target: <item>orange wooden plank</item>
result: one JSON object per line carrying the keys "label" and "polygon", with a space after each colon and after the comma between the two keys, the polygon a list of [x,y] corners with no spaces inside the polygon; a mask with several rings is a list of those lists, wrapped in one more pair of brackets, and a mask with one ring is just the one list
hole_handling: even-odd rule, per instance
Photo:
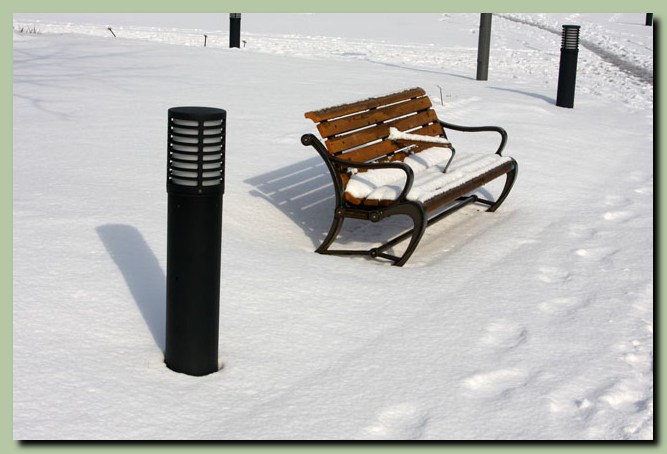
{"label": "orange wooden plank", "polygon": [[[389,134],[389,128],[394,127],[402,131],[407,131],[437,121],[437,115],[431,108],[429,110],[409,116],[398,119],[362,130],[328,139],[325,143],[328,149],[332,153],[337,153],[369,143],[377,140],[386,138]],[[417,134],[436,136],[442,133],[442,129],[439,124],[435,124],[436,127],[413,132]]]}
{"label": "orange wooden plank", "polygon": [[355,162],[364,162],[371,161],[395,152],[401,148],[400,146],[389,141],[384,140],[361,148],[358,148],[354,150],[337,156],[339,158]]}
{"label": "orange wooden plank", "polygon": [[348,115],[379,107],[385,105],[425,95],[425,91],[418,87],[378,97],[371,98],[351,103],[339,105],[305,113],[305,117],[317,123],[323,121]]}
{"label": "orange wooden plank", "polygon": [[322,137],[326,138],[384,122],[403,116],[428,109],[433,105],[428,97],[420,97],[396,104],[381,107],[350,116],[345,117],[330,121],[326,121],[319,123],[317,127]]}

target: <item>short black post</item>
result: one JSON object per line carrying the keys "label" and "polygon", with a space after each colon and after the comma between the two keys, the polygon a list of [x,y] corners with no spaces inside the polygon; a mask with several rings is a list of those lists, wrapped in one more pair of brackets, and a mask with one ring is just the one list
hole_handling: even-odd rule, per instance
{"label": "short black post", "polygon": [[492,20],[492,13],[481,13],[480,18],[480,22],[478,46],[477,71],[476,78],[478,80],[488,80],[488,71],[490,47],[491,26]]}
{"label": "short black post", "polygon": [[653,23],[653,13],[646,13],[646,17],[645,24],[647,26],[651,26]]}
{"label": "short black post", "polygon": [[229,48],[240,48],[240,44],[241,18],[241,13],[230,13],[230,25]]}
{"label": "short black post", "polygon": [[206,375],[218,370],[219,303],[222,209],[222,198],[224,185],[226,110],[204,107],[176,107],[168,110],[168,154],[167,177],[168,206],[166,300],[166,335],[165,364],[172,370],[194,376]]}
{"label": "short black post", "polygon": [[580,26],[576,25],[563,25],[562,40],[559,71],[557,96],[556,105],[561,107],[572,108],[574,103],[574,98],[576,79]]}

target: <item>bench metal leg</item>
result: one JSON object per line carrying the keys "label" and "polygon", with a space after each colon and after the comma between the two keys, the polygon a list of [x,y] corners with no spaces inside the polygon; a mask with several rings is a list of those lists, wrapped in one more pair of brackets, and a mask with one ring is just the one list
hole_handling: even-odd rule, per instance
{"label": "bench metal leg", "polygon": [[317,253],[324,254],[328,253],[328,249],[334,241],[340,232],[344,222],[345,218],[336,214],[332,222],[329,232],[325,238],[322,243],[316,250]]}
{"label": "bench metal leg", "polygon": [[506,181],[503,190],[498,198],[495,203],[492,204],[487,211],[492,212],[496,211],[498,207],[502,204],[508,195],[512,188],[516,179],[518,167],[515,161],[514,163],[514,167],[511,171],[506,174]]}
{"label": "bench metal leg", "polygon": [[[382,258],[392,261],[394,266],[401,266],[405,264],[415,250],[425,231],[428,223],[426,213],[422,204],[410,202],[375,212],[366,212],[364,219],[376,222],[394,215],[407,215],[413,220],[414,228],[392,239],[378,247],[367,250],[330,250],[329,248],[340,232],[346,217],[361,218],[360,212],[339,210],[337,211],[328,234],[316,251],[321,254],[350,256],[355,255],[376,258]],[[398,257],[384,252],[407,238],[411,239],[402,256]]]}
{"label": "bench metal leg", "polygon": [[[427,225],[427,218],[426,213],[422,205],[418,203],[406,203],[389,210],[385,213],[385,217],[401,214],[409,216],[412,219],[414,227],[409,231],[392,239],[380,246],[371,250],[371,256],[384,258],[394,261],[393,266],[403,266],[414,252],[426,229]],[[410,241],[401,258],[383,252],[410,237]]]}

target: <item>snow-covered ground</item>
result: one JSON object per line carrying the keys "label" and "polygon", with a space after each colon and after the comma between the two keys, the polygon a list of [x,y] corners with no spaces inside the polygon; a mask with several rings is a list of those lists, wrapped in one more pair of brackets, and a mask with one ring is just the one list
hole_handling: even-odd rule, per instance
{"label": "snow-covered ground", "polygon": [[[491,439],[653,439],[653,28],[644,26],[644,14],[508,14],[493,16],[489,81],[475,81],[478,14],[243,14],[243,49],[228,49],[227,15],[76,15],[16,14],[13,53],[13,414],[15,439],[408,439],[412,440]],[[510,138],[506,153],[517,159],[520,169],[516,186],[501,209],[492,215],[471,207],[430,228],[411,260],[402,269],[363,259],[323,256],[313,253],[330,226],[333,195],[326,171],[315,151],[300,144],[300,135],[315,130],[304,111],[416,86],[426,89],[440,117],[459,124],[505,126]],[[227,109],[227,151],[223,222],[220,336],[221,371],[199,379],[172,372],[163,365],[166,250],[166,109],[184,104]],[[574,109],[555,107],[560,43],[559,28],[567,22],[582,26]],[[347,246],[368,242],[400,226],[400,221],[370,225],[350,223],[339,240]],[[468,149],[495,149],[495,138],[480,134],[451,135],[459,154]]]}

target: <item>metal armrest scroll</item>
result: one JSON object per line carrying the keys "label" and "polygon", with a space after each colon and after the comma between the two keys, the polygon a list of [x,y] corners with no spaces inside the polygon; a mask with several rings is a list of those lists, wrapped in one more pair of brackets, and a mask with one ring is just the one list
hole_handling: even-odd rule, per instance
{"label": "metal armrest scroll", "polygon": [[481,126],[477,127],[463,126],[450,123],[440,120],[438,120],[441,126],[445,128],[465,132],[483,132],[487,131],[492,132],[498,132],[501,137],[501,141],[498,148],[494,154],[502,155],[502,151],[505,147],[508,137],[506,130],[504,128],[496,126]]}
{"label": "metal armrest scroll", "polygon": [[[325,147],[318,138],[311,134],[304,134],[301,139],[303,145],[308,146],[313,146],[331,167],[339,173],[344,172],[344,169],[348,168],[365,169],[369,170],[376,169],[385,169],[394,168],[399,169],[406,173],[406,182],[404,188],[396,199],[389,205],[397,204],[405,201],[407,195],[412,187],[414,180],[414,172],[408,165],[400,161],[386,162],[356,162],[338,158],[329,154]],[[341,192],[344,192],[344,188],[341,187]]]}

